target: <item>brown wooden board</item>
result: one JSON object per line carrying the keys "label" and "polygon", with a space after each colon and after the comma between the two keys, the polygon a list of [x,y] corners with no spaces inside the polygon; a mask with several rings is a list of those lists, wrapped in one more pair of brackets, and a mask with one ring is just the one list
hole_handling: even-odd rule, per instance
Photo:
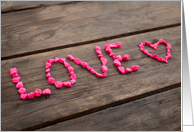
{"label": "brown wooden board", "polygon": [[[136,35],[90,44],[62,49],[18,58],[1,61],[1,123],[1,130],[33,130],[70,117],[77,114],[86,112],[100,108],[115,102],[121,102],[128,99],[132,99],[140,95],[166,88],[170,88],[175,85],[180,85],[181,81],[181,26],[177,27]],[[96,54],[94,49],[95,45],[101,46],[104,57],[108,59],[108,74],[106,78],[99,78],[80,66],[71,61],[67,60],[74,68],[77,75],[77,82],[70,88],[66,88],[56,89],[53,85],[49,85],[45,76],[45,63],[49,58],[62,57],[66,58],[67,54],[71,54],[75,57],[79,57],[83,61],[85,61],[98,72],[102,73],[101,70],[101,63]],[[138,46],[140,42],[149,41],[154,42],[162,38],[172,45],[172,57],[167,64],[159,62],[147,56],[139,50]],[[24,101],[19,99],[19,95],[13,83],[11,81],[11,77],[8,70],[14,66],[17,68],[25,87],[27,89],[27,93],[31,92],[38,88],[43,89],[50,88],[52,92],[50,98],[46,99],[42,97]],[[126,75],[121,74],[113,64],[113,59],[108,56],[103,47],[107,43],[120,42],[124,43],[121,48],[113,50],[116,55],[121,54],[119,55],[130,54],[130,60],[122,63],[125,68],[134,65],[139,65],[140,67],[138,71]],[[62,64],[58,63],[51,66],[51,75],[57,80],[66,81],[70,80],[67,70]],[[166,50],[164,45],[160,45],[156,51],[146,47],[150,52],[158,54],[163,57],[166,55]]]}
{"label": "brown wooden board", "polygon": [[137,100],[121,105],[103,110],[98,112],[94,113],[78,118],[67,121],[60,123],[44,128],[37,130],[40,131],[152,131],[181,131],[181,88],[179,87],[177,88],[160,93]]}
{"label": "brown wooden board", "polygon": [[13,11],[17,10],[26,9],[40,7],[44,6],[48,6],[53,5],[66,3],[71,1],[1,1],[1,12]]}
{"label": "brown wooden board", "polygon": [[110,38],[114,36],[118,36],[122,34],[131,33],[138,31],[151,30],[151,29],[181,23],[181,1],[173,1],[169,2],[159,1],[135,2],[131,1],[123,2],[106,2],[103,1],[99,2],[80,2],[76,3],[53,6],[48,7],[3,14],[1,16],[1,27],[2,32],[1,41],[1,58],[9,58],[26,54],[30,54],[35,53],[42,51],[46,51],[53,48],[67,46],[77,44],[75,45],[80,45],[87,42],[98,40],[102,40],[105,38]]}

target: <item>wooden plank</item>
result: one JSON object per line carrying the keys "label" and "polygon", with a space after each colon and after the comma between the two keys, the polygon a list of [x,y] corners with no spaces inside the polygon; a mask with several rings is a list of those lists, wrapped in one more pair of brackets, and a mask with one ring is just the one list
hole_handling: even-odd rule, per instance
{"label": "wooden plank", "polygon": [[1,1],[1,12],[5,12],[18,10],[25,9],[34,8],[43,6],[47,6],[59,4],[70,2],[71,1]]}
{"label": "wooden plank", "polygon": [[11,57],[22,55],[26,53],[35,53],[38,51],[47,51],[44,49],[51,49],[55,47],[66,46],[74,44],[81,44],[87,42],[128,33],[150,29],[163,26],[181,23],[181,1],[174,2],[176,1],[148,1],[142,2],[138,1],[134,2],[132,1],[112,2],[108,2],[102,1],[100,2],[82,2],[74,3],[66,5],[61,5],[53,6],[31,10],[2,14],[2,19],[1,23],[2,31],[1,50],[2,48],[1,56],[2,58]]}
{"label": "wooden plank", "polygon": [[[136,97],[152,91],[156,91],[174,85],[180,85],[181,79],[181,26],[147,33],[143,34],[130,36],[92,44],[74,47],[53,51],[2,61],[1,64],[1,78],[2,76],[1,85],[1,112],[2,130],[22,130],[27,129],[33,130],[65,118],[75,114],[88,111],[92,109],[103,107],[116,101],[122,101]],[[70,88],[56,89],[53,85],[49,85],[45,76],[45,62],[50,58],[54,58],[57,56],[66,58],[67,54],[71,54],[75,57],[79,57],[83,61],[85,61],[98,72],[101,72],[101,64],[94,50],[95,44],[103,48],[106,43],[120,42],[119,41],[123,43],[122,47],[118,49],[114,49],[115,54],[121,54],[119,55],[129,54],[131,58],[130,60],[122,63],[125,68],[134,65],[140,65],[139,71],[132,73],[123,75],[118,72],[117,67],[113,66],[113,61],[103,49],[102,51],[103,55],[108,59],[108,76],[105,78],[99,78],[79,66],[68,60],[67,60],[74,68],[77,75],[77,82]],[[147,40],[152,42],[162,38],[172,45],[172,58],[170,59],[168,64],[162,63],[148,57],[140,51],[138,46],[140,42],[143,42]],[[44,89],[49,87],[53,93],[48,100],[42,97],[31,100],[23,101],[19,99],[19,96],[14,84],[11,82],[11,78],[9,74],[9,69],[15,65],[16,66],[28,93],[33,91],[37,88]],[[67,70],[61,63],[52,65],[51,74],[57,80],[66,81],[70,80],[68,74]],[[157,52],[148,48],[150,52],[156,53],[164,57],[166,53],[165,45],[158,46]]]}
{"label": "wooden plank", "polygon": [[78,118],[67,121],[43,128],[37,131],[151,131],[149,130],[156,131],[181,131],[181,87],[174,89],[170,90],[144,98],[121,105],[111,108],[110,108],[94,113]]}

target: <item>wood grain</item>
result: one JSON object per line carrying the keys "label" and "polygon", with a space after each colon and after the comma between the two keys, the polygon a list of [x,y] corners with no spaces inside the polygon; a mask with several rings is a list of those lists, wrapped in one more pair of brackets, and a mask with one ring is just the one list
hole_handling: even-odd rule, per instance
{"label": "wood grain", "polygon": [[70,2],[71,1],[1,1],[1,12],[15,11],[17,10],[26,9],[39,7],[43,6],[47,6],[59,4]]}
{"label": "wood grain", "polygon": [[102,1],[100,2],[80,2],[76,3],[52,6],[17,12],[2,14],[1,29],[2,29],[1,44],[1,57],[4,58],[9,57],[13,57],[16,55],[21,55],[31,53],[62,46],[67,46],[75,44],[80,45],[83,43],[128,33],[150,29],[158,27],[176,24],[181,24],[181,1],[174,2],[176,1],[159,1],[135,2],[131,1],[113,2],[106,2]]}
{"label": "wood grain", "polygon": [[[23,57],[1,61],[1,112],[2,130],[33,130],[45,126],[58,120],[62,120],[73,115],[93,109],[105,106],[114,102],[130,99],[149,92],[159,90],[172,85],[180,84],[181,80],[181,28],[179,25],[178,27],[141,34],[96,43],[92,44],[73,47]],[[83,61],[85,61],[98,72],[101,72],[101,64],[94,50],[95,44],[103,48],[106,43],[120,42],[119,41],[123,43],[122,47],[118,49],[114,49],[115,54],[119,55],[130,54],[130,60],[122,63],[125,68],[134,65],[140,65],[139,71],[123,75],[118,72],[117,67],[113,66],[113,61],[104,50],[102,50],[103,54],[108,60],[108,76],[105,78],[99,78],[79,66],[68,60],[67,60],[74,68],[77,75],[77,82],[70,88],[66,88],[56,89],[53,85],[49,85],[45,76],[45,63],[49,58],[62,57],[66,58],[67,54],[71,54],[75,57],[79,57]],[[172,58],[170,59],[168,64],[159,62],[153,59],[148,57],[140,51],[138,46],[140,42],[149,41],[154,42],[162,38],[172,45]],[[19,99],[19,95],[13,83],[11,82],[11,78],[8,70],[14,66],[17,67],[20,76],[28,93],[35,90],[37,88],[44,89],[49,87],[52,92],[50,98],[46,99],[43,97],[37,98],[30,100],[23,101]],[[65,81],[70,80],[68,74],[67,69],[61,64],[56,63],[51,68],[51,75],[57,80]],[[148,47],[146,49],[153,53],[156,53],[163,57],[165,56],[166,50],[164,45],[160,45],[156,52]]]}
{"label": "wood grain", "polygon": [[37,130],[40,131],[152,131],[180,131],[181,127],[181,89],[179,86],[178,88],[166,91],[161,93],[146,97],[142,99],[137,100],[121,105],[111,108],[106,109],[95,113],[60,123],[44,128]]}

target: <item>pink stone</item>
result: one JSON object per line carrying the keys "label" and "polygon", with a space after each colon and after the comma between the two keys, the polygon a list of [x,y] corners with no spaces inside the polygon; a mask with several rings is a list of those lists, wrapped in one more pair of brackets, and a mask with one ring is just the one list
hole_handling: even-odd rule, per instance
{"label": "pink stone", "polygon": [[85,67],[90,71],[92,68],[89,66]]}
{"label": "pink stone", "polygon": [[55,83],[55,79],[51,77],[48,79],[49,84],[54,84]]}
{"label": "pink stone", "polygon": [[119,67],[120,65],[121,67],[121,62],[119,60],[115,59],[113,63],[114,65]]}
{"label": "pink stone", "polygon": [[115,60],[116,58],[116,56],[111,57]]}
{"label": "pink stone", "polygon": [[70,84],[75,84],[76,83],[76,79],[75,81],[74,79],[70,81],[72,83]]}
{"label": "pink stone", "polygon": [[147,51],[149,50],[144,49],[141,51],[144,52],[146,54],[150,53]]}
{"label": "pink stone", "polygon": [[146,54],[150,57],[152,57],[152,54],[150,53]]}
{"label": "pink stone", "polygon": [[109,47],[107,47],[106,50],[107,53],[111,53],[112,51],[113,50]]}
{"label": "pink stone", "polygon": [[19,94],[25,94],[26,93],[26,89],[25,88],[21,88],[18,90]]}
{"label": "pink stone", "polygon": [[118,42],[117,45],[118,48],[122,46],[122,43],[120,42]]}
{"label": "pink stone", "polygon": [[82,67],[85,68],[89,65],[85,62],[81,62]]}
{"label": "pink stone", "polygon": [[97,73],[92,67],[90,71],[92,74],[96,74]]}
{"label": "pink stone", "polygon": [[14,83],[18,83],[20,81],[21,77],[19,76],[20,77],[16,77],[12,79],[13,84]]}
{"label": "pink stone", "polygon": [[96,50],[96,52],[99,56],[100,55],[102,54],[101,50]]}
{"label": "pink stone", "polygon": [[49,65],[44,68],[48,69],[52,66],[50,65],[49,67]]}
{"label": "pink stone", "polygon": [[154,45],[150,45],[151,48],[154,48]]}
{"label": "pink stone", "polygon": [[64,81],[63,86],[67,87],[71,87],[71,82],[65,82]]}
{"label": "pink stone", "polygon": [[105,71],[103,74],[103,77],[106,77],[107,75],[107,73]]}
{"label": "pink stone", "polygon": [[12,76],[16,74],[17,74],[17,70],[14,66],[14,68],[11,68],[10,71],[10,75]]}
{"label": "pink stone", "polygon": [[104,46],[105,50],[109,47],[110,49],[110,45],[108,44],[107,44]]}
{"label": "pink stone", "polygon": [[18,89],[21,88],[23,88],[23,82],[19,81],[16,85],[17,90]]}
{"label": "pink stone", "polygon": [[137,71],[139,67],[139,65],[135,65],[131,67],[132,72],[133,71]]}
{"label": "pink stone", "polygon": [[118,55],[116,56],[117,60],[122,61],[122,56],[120,55]]}
{"label": "pink stone", "polygon": [[75,57],[74,62],[79,65],[80,63],[81,65],[81,60],[77,58],[76,59]]}
{"label": "pink stone", "polygon": [[139,49],[142,51],[145,49],[143,47]]}
{"label": "pink stone", "polygon": [[165,41],[162,42],[167,45],[168,43]]}
{"label": "pink stone", "polygon": [[74,60],[74,57],[73,56],[69,54],[67,57],[69,60]]}
{"label": "pink stone", "polygon": [[63,64],[66,60],[65,58],[61,58],[60,57],[59,62]]}
{"label": "pink stone", "polygon": [[43,90],[42,94],[45,95],[50,95],[51,94],[51,90],[48,88],[44,90]]}
{"label": "pink stone", "polygon": [[166,59],[164,59],[164,62],[168,63],[168,60]]}
{"label": "pink stone", "polygon": [[171,54],[171,53],[170,49],[167,49],[167,53],[170,54]]}
{"label": "pink stone", "polygon": [[126,68],[126,71],[124,72],[129,73],[133,71],[129,68]]}
{"label": "pink stone", "polygon": [[117,44],[115,43],[111,43],[110,46],[112,48],[117,48]]}
{"label": "pink stone", "polygon": [[156,59],[159,61],[163,61],[161,60],[164,58],[160,57]]}
{"label": "pink stone", "polygon": [[55,87],[57,88],[61,88],[63,84],[63,82],[62,81],[59,81],[55,82]]}
{"label": "pink stone", "polygon": [[161,39],[157,42],[162,43],[165,41],[162,39]]}
{"label": "pink stone", "polygon": [[104,66],[106,66],[107,62],[107,59],[105,58],[100,58],[101,61]]}
{"label": "pink stone", "polygon": [[12,76],[13,78],[18,77],[20,76],[17,74],[16,74]]}
{"label": "pink stone", "polygon": [[166,47],[166,49],[171,49],[172,46],[168,43]]}
{"label": "pink stone", "polygon": [[157,59],[159,57],[157,56],[159,55],[155,54],[154,53],[153,58]]}
{"label": "pink stone", "polygon": [[122,60],[129,60],[130,56],[127,54],[123,56],[122,55]]}
{"label": "pink stone", "polygon": [[34,97],[34,93],[32,92],[28,94],[28,99],[33,99]]}
{"label": "pink stone", "polygon": [[100,50],[102,49],[98,46],[95,46],[95,50]]}
{"label": "pink stone", "polygon": [[65,67],[67,68],[71,65],[65,61],[64,64]]}
{"label": "pink stone", "polygon": [[119,65],[118,70],[123,74],[125,74],[125,68],[124,67],[120,67]]}
{"label": "pink stone", "polygon": [[158,49],[157,48],[157,46],[154,46],[154,50]]}
{"label": "pink stone", "polygon": [[95,74],[99,77],[104,77],[102,74],[98,73]]}
{"label": "pink stone", "polygon": [[56,57],[54,63],[55,61],[55,63],[59,61],[59,57]]}
{"label": "pink stone", "polygon": [[108,70],[107,66],[102,66],[102,71],[105,72]]}
{"label": "pink stone", "polygon": [[49,68],[51,67],[51,63],[47,62],[45,63],[46,67],[50,67]]}
{"label": "pink stone", "polygon": [[51,77],[51,74],[49,73],[47,73],[46,77],[49,78]]}
{"label": "pink stone", "polygon": [[101,53],[99,56],[98,54],[98,58],[102,58],[103,56]]}
{"label": "pink stone", "polygon": [[152,44],[148,41],[145,41],[146,46],[147,45],[151,45]]}
{"label": "pink stone", "polygon": [[46,69],[45,71],[46,73],[50,72],[50,69]]}
{"label": "pink stone", "polygon": [[38,97],[41,96],[42,92],[41,89],[36,89],[34,93],[34,96]]}
{"label": "pink stone", "polygon": [[28,95],[26,94],[21,94],[20,97],[23,101],[24,100],[26,99]]}
{"label": "pink stone", "polygon": [[71,66],[69,66],[68,69],[69,72],[74,71],[73,67]]}
{"label": "pink stone", "polygon": [[72,79],[76,80],[77,78],[76,79],[76,74],[72,74],[70,77],[70,79]]}
{"label": "pink stone", "polygon": [[115,56],[115,53],[112,52],[108,55],[111,57]]}
{"label": "pink stone", "polygon": [[47,62],[49,62],[51,64],[56,61],[53,59],[48,59]]}
{"label": "pink stone", "polygon": [[70,72],[69,73],[70,76],[75,73],[72,71]]}

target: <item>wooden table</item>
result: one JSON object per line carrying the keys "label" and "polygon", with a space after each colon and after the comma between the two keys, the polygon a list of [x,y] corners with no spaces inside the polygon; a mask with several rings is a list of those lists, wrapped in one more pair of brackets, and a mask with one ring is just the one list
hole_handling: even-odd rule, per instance
{"label": "wooden table", "polygon": [[[145,131],[150,130],[177,131],[181,131],[181,24],[181,1],[161,2],[134,2],[38,2],[2,2],[1,41],[1,130],[44,130],[48,131],[53,130],[85,130],[83,131],[108,130],[130,131],[132,130]],[[54,85],[49,85],[45,73],[45,62],[50,58],[61,57],[66,58],[70,54],[86,62],[98,72],[102,74],[101,67],[101,63],[94,49],[96,45],[101,46],[104,57],[107,58],[108,74],[106,78],[99,78],[80,66],[71,61],[66,59],[69,64],[73,66],[77,75],[77,82],[70,88],[55,89]],[[159,62],[147,56],[139,50],[138,45],[142,42],[149,41],[153,43],[157,42],[159,39],[163,39],[172,45],[172,57],[168,63]],[[10,75],[9,70],[14,66],[17,68],[28,94],[36,89],[51,88],[52,94],[47,99],[43,96],[30,100],[21,100]],[[134,65],[140,65],[138,71],[122,75],[113,64],[113,59],[104,51],[104,44],[122,42],[122,47],[113,50],[116,55],[130,54],[129,61],[122,62],[122,66],[127,67]],[[52,64],[51,73],[55,80],[70,81],[67,69],[60,63]],[[163,57],[165,56],[166,50],[164,45],[160,45],[156,51],[148,47],[146,47],[151,53],[155,53]]]}

